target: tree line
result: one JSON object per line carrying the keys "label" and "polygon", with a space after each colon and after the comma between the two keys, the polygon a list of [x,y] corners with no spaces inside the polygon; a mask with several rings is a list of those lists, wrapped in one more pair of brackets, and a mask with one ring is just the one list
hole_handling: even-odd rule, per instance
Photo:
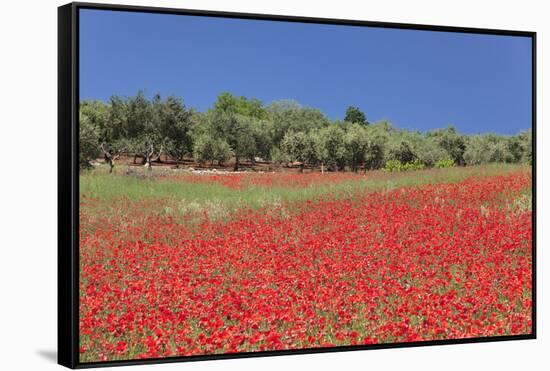
{"label": "tree line", "polygon": [[396,169],[474,165],[496,162],[509,163],[530,163],[532,159],[531,129],[511,136],[493,134],[473,135],[460,134],[453,126],[424,132],[401,130],[386,121],[371,123],[358,107],[348,107],[343,120],[330,121],[319,109],[302,106],[294,101],[284,100],[265,105],[258,99],[235,96],[227,92],[220,94],[211,108],[204,112],[199,112],[186,106],[182,98],[170,96],[163,100],[158,94],[149,100],[141,90],[133,97],[112,96],[108,102],[89,100],[81,101],[79,127],[80,169],[89,168],[94,160],[103,157],[112,170],[119,156],[130,156],[150,169],[153,162],[161,162],[163,154],[178,162],[192,157],[199,164],[222,165],[233,159],[234,170],[238,170],[244,160],[253,164],[260,160],[283,165],[294,163],[302,169],[306,167],[320,167],[322,171],[363,171],[383,168]]}

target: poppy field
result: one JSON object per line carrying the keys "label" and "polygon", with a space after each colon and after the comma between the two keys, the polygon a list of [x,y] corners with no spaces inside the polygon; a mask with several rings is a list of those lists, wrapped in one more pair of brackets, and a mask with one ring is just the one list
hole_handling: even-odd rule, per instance
{"label": "poppy field", "polygon": [[532,330],[532,250],[531,169],[520,165],[490,165],[391,173],[375,171],[364,174],[340,173],[252,173],[220,174],[164,173],[144,178],[105,173],[83,174],[80,180],[80,362],[88,362],[308,348],[529,334]]}

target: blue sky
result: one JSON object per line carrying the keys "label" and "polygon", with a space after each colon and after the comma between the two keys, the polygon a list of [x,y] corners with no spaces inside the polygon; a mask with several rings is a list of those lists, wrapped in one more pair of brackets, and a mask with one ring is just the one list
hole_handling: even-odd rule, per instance
{"label": "blue sky", "polygon": [[210,107],[220,92],[227,91],[248,97],[255,97],[267,104],[274,100],[293,99],[304,105],[318,108],[332,119],[342,119],[348,105],[358,106],[365,112],[369,121],[388,120],[401,128],[427,130],[453,124],[463,133],[493,132],[511,134],[531,127],[531,40],[525,37],[464,34],[441,32],[230,19],[84,9],[80,15],[80,98],[106,100],[112,95],[133,96],[141,88],[149,97],[158,92],[165,97],[172,94],[182,97],[187,106],[203,111]]}

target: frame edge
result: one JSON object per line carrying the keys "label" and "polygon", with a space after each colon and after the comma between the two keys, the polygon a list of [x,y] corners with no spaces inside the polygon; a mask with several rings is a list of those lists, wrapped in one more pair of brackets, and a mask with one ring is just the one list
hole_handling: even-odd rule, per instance
{"label": "frame edge", "polygon": [[153,6],[119,4],[111,3],[104,3],[72,2],[74,6],[81,9],[87,9],[150,13],[163,14],[191,15],[198,16],[242,19],[274,21],[306,23],[326,24],[369,27],[418,30],[422,31],[453,32],[495,35],[520,36],[532,37],[535,32],[527,30],[511,30],[488,28],[472,27],[450,26],[429,24],[375,21],[360,19],[335,18],[263,13],[254,13],[218,10],[205,10],[193,8],[180,8]]}
{"label": "frame edge", "polygon": [[77,143],[73,140],[77,135],[76,127],[73,123],[75,118],[74,101],[76,91],[75,56],[75,25],[75,14],[76,8],[73,3],[58,7],[58,156],[58,252],[57,303],[58,307],[57,330],[57,363],[70,368],[75,368],[78,363],[78,319],[74,304],[78,299],[75,293],[78,288],[78,257],[75,252],[77,249],[74,230],[75,212],[74,198],[75,190],[75,167],[78,163],[75,157]]}
{"label": "frame edge", "polygon": [[[74,2],[58,7],[58,360],[58,364],[73,369],[198,361],[310,354],[378,349],[409,348],[423,346],[468,344],[516,340],[530,340],[537,339],[536,299],[537,295],[536,276],[536,117],[536,31],[527,31],[432,25],[297,16],[191,9],[80,2]],[[79,336],[78,289],[79,285],[78,206],[78,105],[79,99],[78,78],[78,13],[79,9],[89,9],[186,15],[309,23],[364,26],[371,27],[431,31],[502,35],[528,37],[532,38],[532,86],[533,174],[533,248],[533,284],[532,333],[510,336],[437,340],[405,343],[393,343],[364,346],[351,346],[327,348],[314,348],[244,353],[141,359],[84,363],[79,363]]]}

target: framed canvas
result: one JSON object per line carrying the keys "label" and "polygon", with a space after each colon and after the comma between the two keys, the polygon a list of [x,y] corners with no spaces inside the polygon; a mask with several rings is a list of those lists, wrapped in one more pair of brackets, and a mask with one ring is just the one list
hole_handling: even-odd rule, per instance
{"label": "framed canvas", "polygon": [[536,34],[532,32],[112,5],[72,3],[59,8],[58,133],[58,355],[60,364],[72,368],[497,341],[536,338],[535,172],[536,168]]}

